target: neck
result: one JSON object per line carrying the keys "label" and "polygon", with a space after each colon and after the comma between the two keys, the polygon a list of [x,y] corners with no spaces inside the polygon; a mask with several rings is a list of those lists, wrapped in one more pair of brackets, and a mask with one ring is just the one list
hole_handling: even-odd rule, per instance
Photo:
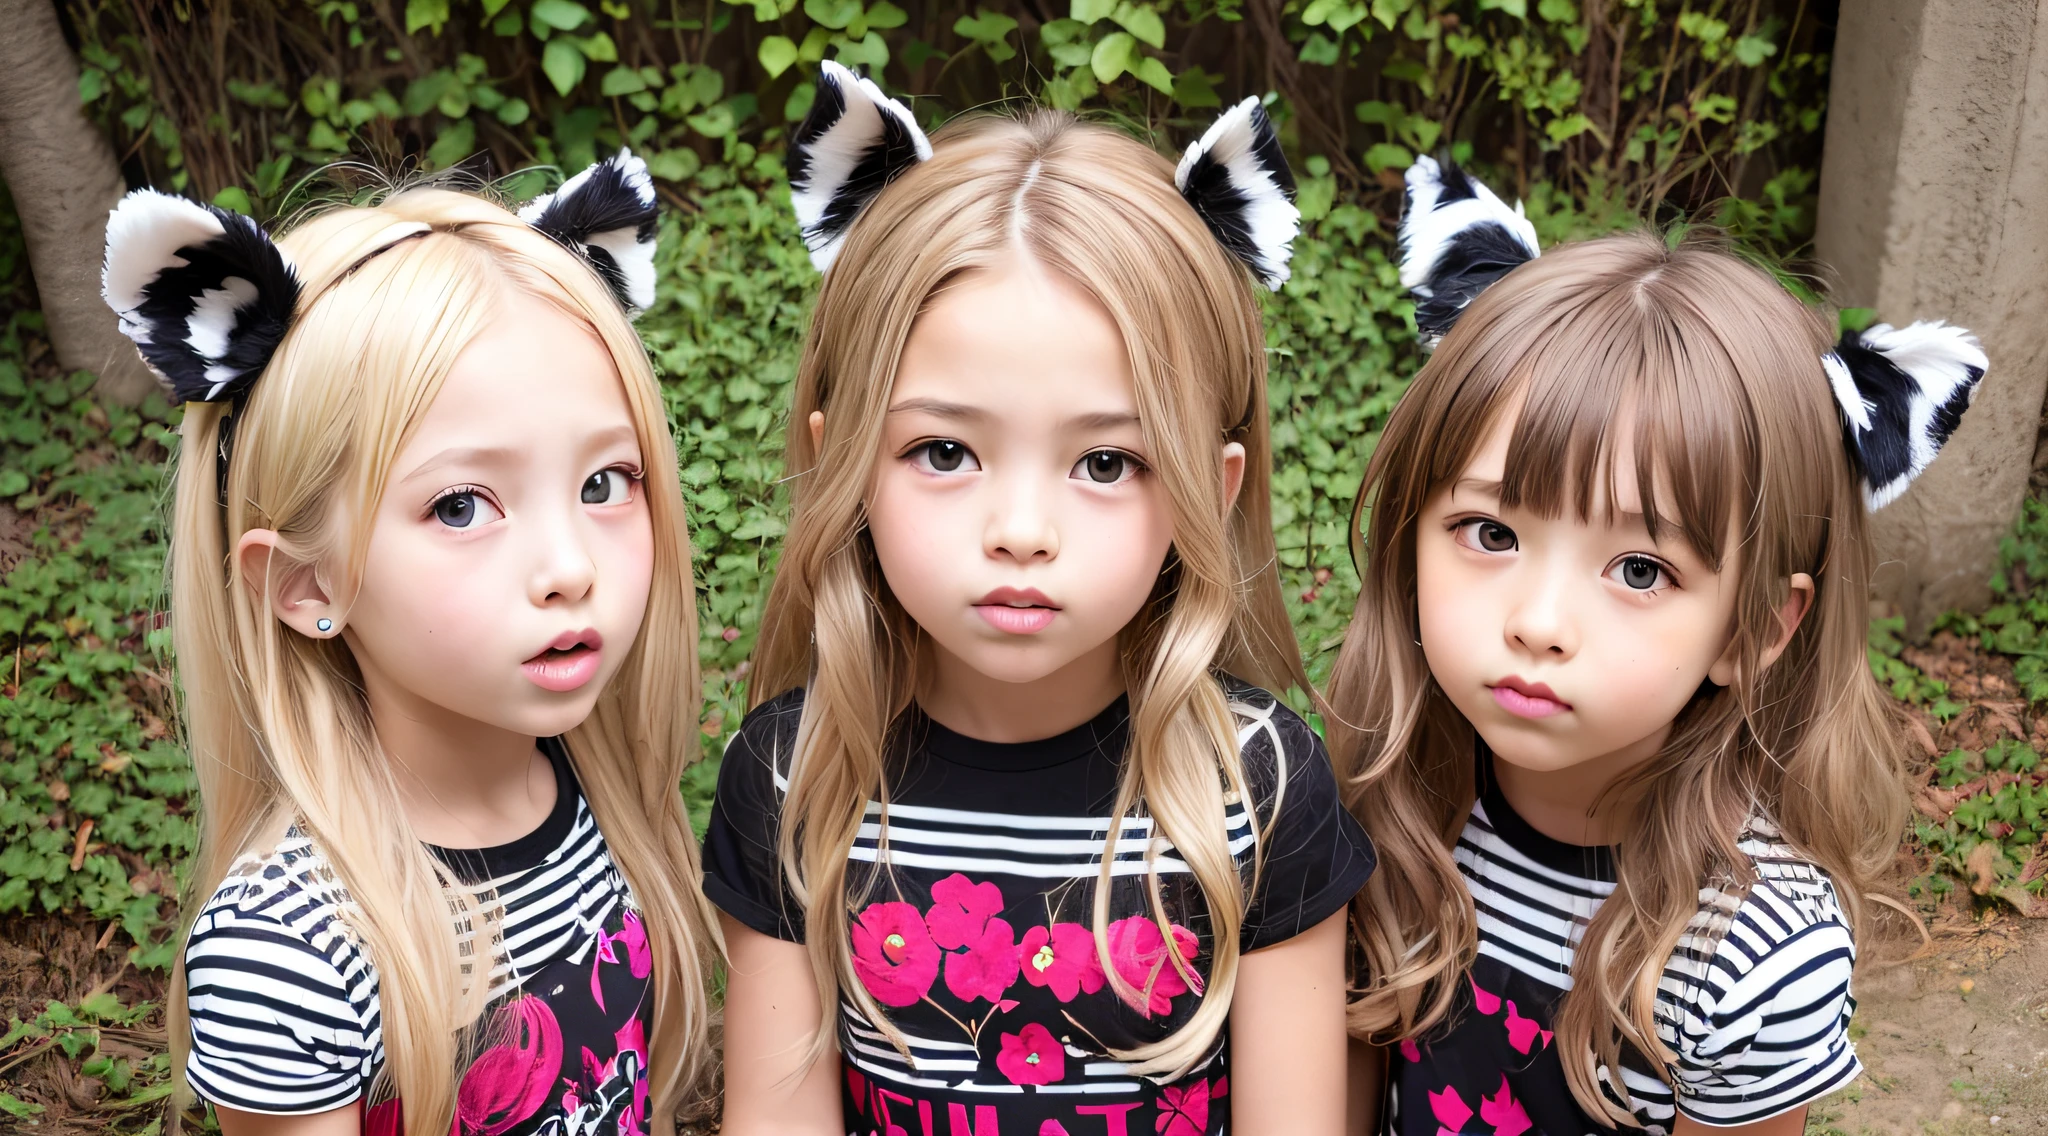
{"label": "neck", "polygon": [[1542,834],[1565,843],[1584,846],[1615,844],[1627,818],[1605,794],[1608,788],[1633,769],[1655,756],[1669,737],[1669,724],[1625,748],[1555,769],[1533,769],[1506,761],[1496,753],[1493,763],[1494,778],[1506,800],[1525,822]]}
{"label": "neck", "polygon": [[930,678],[922,683],[916,697],[922,710],[935,721],[960,734],[983,741],[1002,743],[1032,741],[1055,736],[1092,720],[1126,691],[1115,638],[1048,675],[1026,682],[1011,682],[979,673],[926,637],[926,655],[921,672]]}
{"label": "neck", "polygon": [[388,758],[408,820],[421,840],[449,848],[483,848],[512,842],[538,828],[554,805],[555,782],[549,762],[536,746],[537,738],[457,715],[401,689],[364,667],[365,690],[378,744]]}

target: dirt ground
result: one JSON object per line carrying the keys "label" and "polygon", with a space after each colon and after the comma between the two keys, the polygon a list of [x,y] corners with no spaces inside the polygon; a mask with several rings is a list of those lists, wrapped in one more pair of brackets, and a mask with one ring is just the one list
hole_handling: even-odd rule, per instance
{"label": "dirt ground", "polygon": [[1937,926],[1932,956],[1889,966],[1869,966],[1857,978],[1858,1009],[1852,1028],[1866,1073],[1856,1084],[1817,1105],[1809,1114],[1808,1136],[1986,1136],[2048,1134],[2048,921],[2005,917],[1977,926]]}

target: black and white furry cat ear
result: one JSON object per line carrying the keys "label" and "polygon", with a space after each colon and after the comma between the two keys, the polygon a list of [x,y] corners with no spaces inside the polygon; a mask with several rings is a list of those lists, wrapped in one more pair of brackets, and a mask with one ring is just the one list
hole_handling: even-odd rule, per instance
{"label": "black and white furry cat ear", "polygon": [[109,215],[101,293],[146,363],[166,385],[171,403],[227,400],[245,389],[267,364],[290,323],[301,288],[292,264],[253,220],[239,213],[142,188],[127,195]]}
{"label": "black and white furry cat ear", "polygon": [[1271,120],[1257,98],[1247,98],[1223,113],[1197,142],[1190,143],[1175,172],[1176,186],[1221,243],[1271,291],[1288,280],[1291,243],[1300,230],[1300,214],[1294,203],[1295,184]]}
{"label": "black and white furry cat ear", "polygon": [[1416,299],[1415,321],[1427,347],[1434,347],[1474,297],[1513,268],[1539,256],[1538,237],[1518,201],[1513,210],[1481,182],[1450,161],[1421,156],[1406,171],[1406,202],[1400,228],[1401,282]]}
{"label": "black and white furry cat ear", "polygon": [[786,160],[793,209],[814,265],[821,273],[829,268],[848,229],[863,207],[892,180],[932,155],[930,142],[906,107],[885,95],[876,84],[834,61],[823,61],[820,66],[812,107],[790,140]]}
{"label": "black and white furry cat ear", "polygon": [[1898,329],[1880,323],[1861,332],[1845,331],[1834,350],[1824,355],[1822,361],[1843,417],[1846,440],[1863,477],[1867,507],[1874,511],[1895,500],[1932,461],[1958,425],[1989,365],[1976,336],[1964,329],[1935,321],[1917,322]]}
{"label": "black and white furry cat ear", "polygon": [[629,316],[634,317],[654,304],[656,234],[658,215],[654,185],[644,161],[623,147],[618,154],[596,163],[568,180],[553,193],[536,198],[519,210],[519,217],[585,258],[609,287]]}

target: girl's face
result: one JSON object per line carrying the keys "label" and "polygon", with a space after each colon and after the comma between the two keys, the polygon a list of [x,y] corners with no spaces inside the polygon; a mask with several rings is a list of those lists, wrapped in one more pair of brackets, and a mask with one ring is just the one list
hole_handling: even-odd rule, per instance
{"label": "girl's face", "polygon": [[362,671],[372,704],[415,718],[459,726],[464,720],[534,737],[559,734],[581,723],[634,644],[647,602],[653,559],[651,519],[640,485],[642,455],[621,379],[610,355],[593,333],[546,302],[521,295],[464,351],[398,458],[376,513],[361,588],[346,610],[345,635]]}
{"label": "girl's face", "polygon": [[1716,572],[1670,527],[1653,541],[1642,518],[1629,430],[1622,424],[1613,471],[1618,514],[1579,522],[1571,510],[1552,520],[1501,505],[1498,495],[1517,409],[1510,407],[1457,479],[1430,497],[1418,521],[1415,538],[1419,621],[1422,645],[1434,679],[1500,759],[1535,772],[1558,771],[1606,757],[1622,768],[1657,752],[1677,716],[1704,680],[1731,681],[1736,571]]}
{"label": "girl's face", "polygon": [[938,656],[940,682],[957,665],[1002,682],[1033,683],[1084,659],[1113,670],[1117,633],[1138,613],[1154,586],[1173,538],[1172,512],[1141,428],[1128,357],[1113,319],[1086,291],[1018,256],[1001,269],[964,275],[935,296],[913,327],[900,362],[866,501],[869,526],[882,570],[897,600],[930,638]]}

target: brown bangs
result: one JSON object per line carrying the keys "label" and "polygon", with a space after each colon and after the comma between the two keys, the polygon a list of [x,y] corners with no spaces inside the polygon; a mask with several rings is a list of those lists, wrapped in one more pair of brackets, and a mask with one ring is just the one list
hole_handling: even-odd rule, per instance
{"label": "brown bangs", "polygon": [[[1653,539],[1673,529],[1718,572],[1731,537],[1731,512],[1754,495],[1756,432],[1736,361],[1711,320],[1686,301],[1692,289],[1674,288],[1665,275],[1681,269],[1667,264],[1640,277],[1551,280],[1560,302],[1496,314],[1429,362],[1463,374],[1444,401],[1427,470],[1427,496],[1459,477],[1502,413],[1516,413],[1499,494],[1502,505],[1556,518],[1568,509],[1582,522],[1621,514],[1617,475],[1622,446],[1629,445],[1642,517]],[[1540,260],[1520,271],[1539,273]]]}

